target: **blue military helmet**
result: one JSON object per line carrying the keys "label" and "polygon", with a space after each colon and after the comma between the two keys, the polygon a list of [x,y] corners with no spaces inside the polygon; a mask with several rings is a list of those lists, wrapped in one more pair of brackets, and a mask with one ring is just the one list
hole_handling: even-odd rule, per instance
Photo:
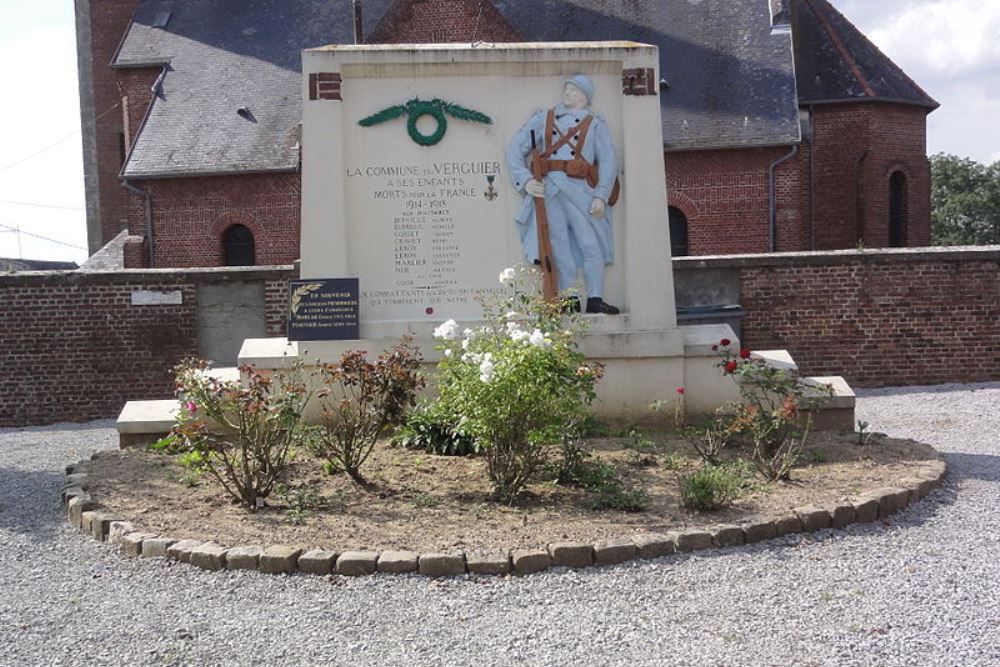
{"label": "blue military helmet", "polygon": [[565,83],[574,85],[575,86],[584,92],[587,98],[588,104],[592,103],[595,90],[593,82],[586,75],[580,74],[576,74],[566,79]]}

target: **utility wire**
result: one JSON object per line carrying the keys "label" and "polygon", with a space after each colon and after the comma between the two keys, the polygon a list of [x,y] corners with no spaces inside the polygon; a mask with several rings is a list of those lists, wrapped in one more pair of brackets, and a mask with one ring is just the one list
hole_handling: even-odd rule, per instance
{"label": "utility wire", "polygon": [[4,200],[0,200],[0,204],[44,208],[66,210],[79,211],[86,210],[81,207],[76,207],[56,205],[37,203],[23,202]]}
{"label": "utility wire", "polygon": [[57,244],[80,250],[88,250],[86,248],[47,237],[31,233],[15,227],[0,223],[0,227],[4,227],[6,231],[11,231],[31,237]]}
{"label": "utility wire", "polygon": [[[77,130],[72,133],[45,147],[33,153],[0,167],[0,171],[8,169],[26,162],[75,137],[81,133],[81,130]],[[120,102],[96,116],[95,121],[103,117],[120,106]]]}

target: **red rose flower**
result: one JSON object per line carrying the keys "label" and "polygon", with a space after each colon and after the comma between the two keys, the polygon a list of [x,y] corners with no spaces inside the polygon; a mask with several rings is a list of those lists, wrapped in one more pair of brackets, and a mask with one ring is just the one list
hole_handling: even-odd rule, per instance
{"label": "red rose flower", "polygon": [[718,345],[712,345],[711,347],[712,351],[718,351],[719,347]]}
{"label": "red rose flower", "polygon": [[685,391],[684,387],[677,387],[676,390],[675,390],[677,394],[683,395],[685,392]]}
{"label": "red rose flower", "polygon": [[735,361],[730,361],[725,364],[724,369],[726,373],[734,373],[738,367],[738,363]]}
{"label": "red rose flower", "polygon": [[728,347],[731,343],[730,339],[726,338],[725,338],[720,341],[720,345],[724,347]]}
{"label": "red rose flower", "polygon": [[751,355],[751,351],[748,349],[741,349],[739,353],[740,358],[744,359],[748,359]]}

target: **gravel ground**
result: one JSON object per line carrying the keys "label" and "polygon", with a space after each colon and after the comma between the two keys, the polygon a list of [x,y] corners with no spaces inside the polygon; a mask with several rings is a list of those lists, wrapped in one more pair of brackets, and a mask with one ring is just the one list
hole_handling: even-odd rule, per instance
{"label": "gravel ground", "polygon": [[868,391],[859,400],[858,415],[878,431],[925,441],[946,453],[951,470],[943,487],[890,522],[777,540],[764,544],[613,567],[508,579],[429,580],[415,576],[342,579],[208,572],[159,560],[126,560],[68,528],[57,503],[64,465],[116,444],[111,422],[0,431],[0,665],[470,665],[878,665],[1000,665],[1000,383]]}

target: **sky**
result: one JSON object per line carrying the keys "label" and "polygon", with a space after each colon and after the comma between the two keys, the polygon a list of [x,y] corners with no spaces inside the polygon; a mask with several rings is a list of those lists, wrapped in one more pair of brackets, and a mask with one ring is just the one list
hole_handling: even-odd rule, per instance
{"label": "sky", "polygon": [[[78,84],[72,0],[0,1],[0,168],[0,256],[83,262],[87,256]],[[830,0],[849,19],[942,105],[928,119],[928,153],[947,152],[989,164],[1000,158],[1000,0]]]}

